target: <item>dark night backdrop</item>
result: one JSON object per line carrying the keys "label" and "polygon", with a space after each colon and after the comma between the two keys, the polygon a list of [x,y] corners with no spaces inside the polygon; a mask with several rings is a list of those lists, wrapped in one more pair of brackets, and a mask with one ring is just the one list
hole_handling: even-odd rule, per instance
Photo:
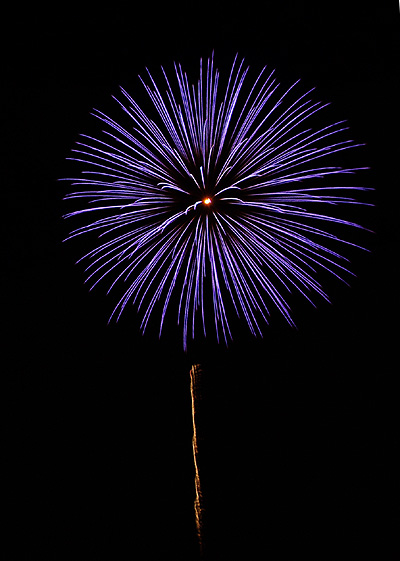
{"label": "dark night backdrop", "polygon": [[[2,544],[6,560],[122,559],[196,559],[189,373],[192,358],[204,363],[202,469],[206,494],[210,559],[327,560],[399,560],[399,425],[396,318],[398,291],[394,267],[398,250],[394,237],[398,222],[394,197],[398,187],[399,14],[397,2],[298,2],[248,2],[153,5],[111,4],[91,10],[67,3],[63,7],[19,8],[3,20],[3,79],[5,135],[2,192],[7,201],[5,229],[8,285],[4,291],[6,344],[3,363],[9,387],[5,409],[4,483],[9,537]],[[220,69],[239,52],[255,70],[267,63],[285,83],[301,78],[306,86],[317,86],[317,98],[332,101],[339,116],[349,120],[353,137],[368,144],[363,153],[372,169],[365,177],[366,184],[375,187],[375,211],[366,215],[376,234],[367,238],[371,253],[354,256],[355,279],[350,289],[331,282],[332,306],[322,303],[317,310],[297,303],[297,332],[278,322],[257,341],[241,333],[227,351],[211,343],[186,356],[173,336],[158,341],[151,332],[142,338],[135,314],[128,312],[119,325],[106,326],[117,294],[106,297],[104,286],[88,294],[82,267],[74,265],[86,243],[61,244],[69,226],[60,219],[65,209],[62,199],[69,186],[56,180],[73,173],[66,159],[80,132],[95,132],[97,123],[88,115],[92,107],[115,110],[109,99],[122,84],[134,97],[143,97],[136,77],[147,64],[152,70],[179,60],[196,75],[199,56],[208,57],[214,48]]]}

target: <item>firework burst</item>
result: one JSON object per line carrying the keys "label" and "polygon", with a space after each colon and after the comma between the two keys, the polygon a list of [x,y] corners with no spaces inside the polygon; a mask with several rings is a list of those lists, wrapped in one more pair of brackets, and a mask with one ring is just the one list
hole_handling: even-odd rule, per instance
{"label": "firework burst", "polygon": [[298,82],[282,93],[272,73],[264,68],[249,88],[245,79],[249,69],[236,57],[224,87],[220,87],[220,78],[212,57],[204,64],[200,61],[200,75],[196,85],[191,85],[181,66],[175,63],[174,85],[163,70],[165,84],[162,92],[149,72],[147,81],[140,79],[150,99],[155,118],[150,118],[124,89],[123,101],[117,100],[129,121],[127,128],[96,109],[94,115],[106,126],[99,138],[83,135],[77,145],[74,160],[85,164],[82,177],[71,180],[82,189],[66,197],[88,199],[85,207],[66,216],[86,215],[95,217],[71,233],[70,237],[97,231],[100,240],[97,246],[82,258],[88,260],[88,278],[93,286],[104,279],[111,290],[118,282],[126,287],[112,315],[118,318],[128,303],[135,303],[142,316],[142,331],[146,329],[150,317],[158,312],[161,332],[168,309],[173,308],[182,327],[184,349],[199,322],[206,333],[207,315],[211,316],[217,338],[226,342],[232,337],[226,307],[233,307],[255,336],[262,333],[262,325],[268,322],[269,306],[274,304],[290,325],[294,324],[286,296],[294,289],[312,303],[312,294],[329,299],[318,280],[318,271],[324,270],[342,279],[349,273],[345,259],[333,246],[353,244],[334,233],[334,225],[359,228],[355,223],[320,210],[358,202],[352,195],[362,187],[327,184],[327,179],[362,169],[326,165],[333,155],[360,145],[343,137],[346,126],[343,120],[314,130],[310,120],[329,104],[312,101],[311,90],[293,98]]}

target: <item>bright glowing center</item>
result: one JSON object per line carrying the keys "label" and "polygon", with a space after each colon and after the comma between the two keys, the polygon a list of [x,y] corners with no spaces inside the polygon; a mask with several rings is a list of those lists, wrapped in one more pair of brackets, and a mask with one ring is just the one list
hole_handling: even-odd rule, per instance
{"label": "bright glowing center", "polygon": [[212,200],[211,202],[211,198],[207,197],[205,198],[204,198],[202,202],[203,202],[203,204],[207,206],[211,204]]}

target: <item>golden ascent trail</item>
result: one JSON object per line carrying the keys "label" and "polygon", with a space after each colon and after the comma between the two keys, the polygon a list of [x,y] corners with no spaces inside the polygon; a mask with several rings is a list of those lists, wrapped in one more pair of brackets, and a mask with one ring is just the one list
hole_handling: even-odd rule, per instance
{"label": "golden ascent trail", "polygon": [[190,385],[192,405],[193,439],[192,437],[193,456],[195,472],[195,492],[196,494],[194,504],[196,527],[200,550],[201,555],[203,552],[204,546],[203,525],[202,521],[203,511],[203,502],[198,462],[198,449],[196,423],[196,401],[198,398],[199,377],[201,373],[200,365],[197,364],[192,366],[190,373]]}

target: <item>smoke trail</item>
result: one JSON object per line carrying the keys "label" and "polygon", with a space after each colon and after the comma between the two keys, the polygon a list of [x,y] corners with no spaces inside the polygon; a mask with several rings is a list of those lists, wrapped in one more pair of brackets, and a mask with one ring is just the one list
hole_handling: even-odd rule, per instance
{"label": "smoke trail", "polygon": [[190,372],[190,384],[192,407],[193,436],[192,440],[194,465],[195,471],[195,492],[196,494],[194,504],[196,527],[200,551],[200,555],[203,556],[204,552],[204,539],[203,516],[204,511],[198,461],[199,452],[198,454],[197,432],[196,421],[197,416],[196,409],[196,404],[198,404],[199,396],[199,391],[201,368],[199,364],[192,365]]}

